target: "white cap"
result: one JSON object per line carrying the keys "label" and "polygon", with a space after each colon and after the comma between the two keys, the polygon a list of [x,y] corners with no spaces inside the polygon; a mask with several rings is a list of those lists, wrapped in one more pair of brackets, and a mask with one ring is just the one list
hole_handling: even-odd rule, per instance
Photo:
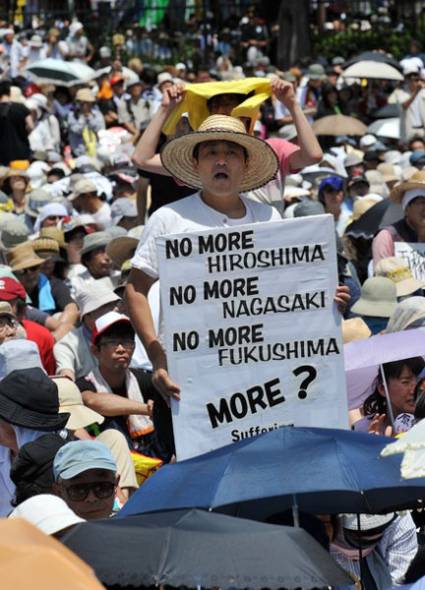
{"label": "white cap", "polygon": [[168,72],[162,72],[158,74],[157,79],[157,85],[159,86],[164,83],[168,81],[171,82],[173,82],[173,78],[171,74]]}
{"label": "white cap", "polygon": [[[395,517],[394,512],[389,514],[381,515],[361,514],[359,519],[360,521],[360,530],[365,531],[369,531],[389,525]],[[343,528],[354,531],[358,530],[358,514],[342,514],[342,524]]]}
{"label": "white cap", "polygon": [[47,535],[52,535],[71,526],[84,522],[85,520],[77,516],[68,506],[65,501],[56,495],[48,494],[40,494],[27,499],[16,507],[9,516],[9,518],[22,518],[36,527]]}
{"label": "white cap", "polygon": [[95,324],[95,328],[92,336],[93,343],[96,343],[97,339],[107,330],[111,327],[116,324],[120,324],[124,323],[131,327],[131,323],[128,317],[115,311],[112,311],[105,314],[96,320]]}
{"label": "white cap", "polygon": [[187,69],[185,64],[181,62],[180,62],[176,64],[175,67],[178,70],[185,70]]}
{"label": "white cap", "polygon": [[371,134],[365,134],[360,140],[359,144],[361,148],[368,148],[375,144],[377,140],[375,136]]}

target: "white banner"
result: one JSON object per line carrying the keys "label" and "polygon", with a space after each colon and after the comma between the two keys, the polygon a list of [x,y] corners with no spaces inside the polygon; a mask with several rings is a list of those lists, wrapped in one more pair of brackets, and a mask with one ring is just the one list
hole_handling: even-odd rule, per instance
{"label": "white banner", "polygon": [[394,246],[395,256],[402,258],[407,261],[414,277],[418,280],[425,281],[425,243],[417,243],[395,242]]}
{"label": "white banner", "polygon": [[346,390],[339,314],[333,302],[337,281],[337,271],[334,222],[330,215],[307,218],[255,224],[161,237],[157,241],[160,270],[161,301],[165,332],[165,342],[170,376],[181,388],[181,401],[172,403],[173,425],[178,459],[182,460],[237,441],[288,425],[348,428]]}

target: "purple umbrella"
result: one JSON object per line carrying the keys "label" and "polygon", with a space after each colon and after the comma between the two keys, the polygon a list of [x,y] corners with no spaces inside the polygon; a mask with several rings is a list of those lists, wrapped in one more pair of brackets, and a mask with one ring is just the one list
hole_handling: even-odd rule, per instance
{"label": "purple umbrella", "polygon": [[390,362],[425,355],[425,331],[421,329],[408,330],[381,335],[377,335],[367,339],[350,342],[344,345],[344,358],[347,383],[348,404],[350,409],[359,408],[373,390],[375,381],[381,365]]}

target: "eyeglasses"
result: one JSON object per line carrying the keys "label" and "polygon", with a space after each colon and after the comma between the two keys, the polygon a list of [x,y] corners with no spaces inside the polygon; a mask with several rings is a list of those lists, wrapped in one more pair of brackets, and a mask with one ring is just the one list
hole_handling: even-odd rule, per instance
{"label": "eyeglasses", "polygon": [[105,499],[110,497],[114,494],[115,488],[115,483],[109,482],[95,482],[93,483],[87,483],[75,484],[65,487],[66,492],[68,496],[72,501],[76,501],[78,502],[86,500],[91,490],[98,499]]}
{"label": "eyeglasses", "polygon": [[112,339],[105,339],[100,342],[100,346],[107,346],[113,348],[117,348],[121,346],[127,349],[132,349],[135,347],[135,343],[133,339],[114,339],[110,338]]}

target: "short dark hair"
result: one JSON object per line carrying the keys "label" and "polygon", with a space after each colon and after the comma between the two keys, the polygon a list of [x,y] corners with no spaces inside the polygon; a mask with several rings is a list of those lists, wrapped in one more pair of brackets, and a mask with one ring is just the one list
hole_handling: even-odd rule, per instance
{"label": "short dark hair", "polygon": [[[194,159],[198,161],[199,159],[199,153],[200,145],[203,143],[209,143],[208,141],[204,142],[200,141],[202,142],[196,144],[193,150],[193,151],[192,155]],[[249,156],[247,151],[245,147],[241,146],[242,150],[243,150],[245,162],[247,160]],[[235,142],[231,142],[230,140],[230,143],[237,143]],[[210,140],[213,141],[215,140]],[[240,144],[235,144],[238,145]]]}
{"label": "short dark hair", "polygon": [[8,80],[4,80],[0,81],[0,97],[3,96],[10,96],[11,92],[11,82]]}
{"label": "short dark hair", "polygon": [[109,329],[105,330],[98,338],[96,342],[97,348],[100,348],[104,339],[118,338],[120,337],[127,336],[130,338],[135,338],[135,331],[131,324],[125,322],[121,322],[112,325]]}

